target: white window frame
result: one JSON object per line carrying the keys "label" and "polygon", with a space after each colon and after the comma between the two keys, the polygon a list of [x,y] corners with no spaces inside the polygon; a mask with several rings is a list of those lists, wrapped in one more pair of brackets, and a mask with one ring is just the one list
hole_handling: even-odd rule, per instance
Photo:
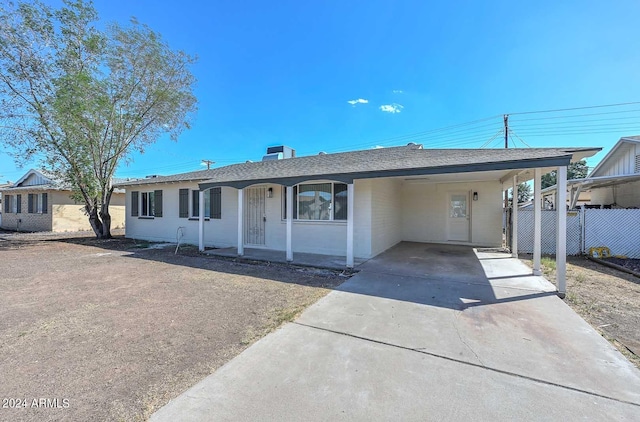
{"label": "white window frame", "polygon": [[[145,218],[155,217],[155,193],[152,189],[152,191],[148,191],[140,192],[139,197],[139,217],[147,217]],[[146,211],[145,208],[145,201],[146,203]]]}
{"label": "white window frame", "polygon": [[[338,184],[348,187],[348,184],[342,182],[320,181],[316,181],[314,182],[308,182],[295,185],[297,188],[294,196],[296,215],[292,218],[296,221],[307,222],[346,222],[348,218],[342,219],[335,219],[335,185]],[[321,184],[331,184],[331,198],[329,206],[329,219],[316,219],[300,218],[300,203],[299,199],[300,195],[300,186],[309,185],[318,185]],[[283,186],[282,191],[282,210],[281,215],[283,221],[287,220],[284,218],[286,207],[286,202],[285,197],[286,187]],[[343,192],[348,192],[348,189]]]}
{"label": "white window frame", "polygon": [[43,208],[43,202],[42,195],[44,194],[34,194],[35,202],[33,205],[34,213],[38,214],[42,214]]}
{"label": "white window frame", "polygon": [[3,194],[2,197],[2,208],[0,211],[5,212],[5,205],[8,209],[7,213],[17,213],[17,208],[15,195],[9,194]]}
{"label": "white window frame", "polygon": [[[194,190],[190,190],[189,199],[189,219],[199,219],[199,207],[194,208],[194,200],[193,202],[194,194],[199,195],[200,189],[196,189]],[[204,191],[205,210],[204,211],[205,215],[204,219],[211,219],[211,188]]]}

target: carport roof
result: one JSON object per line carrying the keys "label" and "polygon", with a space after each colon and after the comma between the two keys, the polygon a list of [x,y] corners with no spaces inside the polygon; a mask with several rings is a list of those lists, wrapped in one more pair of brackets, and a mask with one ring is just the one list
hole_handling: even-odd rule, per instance
{"label": "carport roof", "polygon": [[568,165],[572,161],[595,154],[601,148],[538,148],[516,149],[423,149],[421,145],[410,144],[406,146],[364,150],[340,153],[318,155],[266,161],[241,163],[214,169],[124,182],[118,186],[127,186],[144,184],[189,181],[202,181],[199,185],[200,189],[207,189],[218,186],[228,186],[240,188],[260,183],[275,183],[289,186],[309,180],[327,179],[349,183],[356,179],[372,178],[501,170],[511,170]]}

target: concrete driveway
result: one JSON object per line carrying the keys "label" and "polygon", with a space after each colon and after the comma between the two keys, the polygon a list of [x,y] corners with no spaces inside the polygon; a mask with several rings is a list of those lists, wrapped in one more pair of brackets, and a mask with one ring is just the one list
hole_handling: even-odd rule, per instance
{"label": "concrete driveway", "polygon": [[223,367],[155,413],[151,421],[260,420],[504,420],[640,420],[640,372],[554,294],[555,287],[541,277],[533,277],[529,268],[507,254],[477,251],[468,247],[404,242],[359,267],[362,271],[304,312],[295,322],[288,324],[259,341]]}

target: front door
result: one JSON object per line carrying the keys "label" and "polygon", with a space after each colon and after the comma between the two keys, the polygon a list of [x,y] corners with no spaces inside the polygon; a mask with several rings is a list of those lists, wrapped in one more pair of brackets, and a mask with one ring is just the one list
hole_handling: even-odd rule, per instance
{"label": "front door", "polygon": [[470,219],[469,210],[469,196],[468,192],[455,192],[448,195],[448,225],[448,240],[452,241],[469,242],[469,223]]}
{"label": "front door", "polygon": [[244,225],[245,229],[244,236],[244,241],[246,245],[265,245],[265,224],[266,220],[265,203],[266,188],[263,187],[245,188],[245,208]]}

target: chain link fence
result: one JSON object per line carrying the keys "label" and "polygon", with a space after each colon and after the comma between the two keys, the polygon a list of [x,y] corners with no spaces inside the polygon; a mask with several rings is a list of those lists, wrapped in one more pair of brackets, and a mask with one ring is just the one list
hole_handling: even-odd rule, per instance
{"label": "chain link fence", "polygon": [[584,246],[584,250],[587,254],[590,248],[595,247],[608,247],[612,255],[617,255],[626,256],[632,258],[640,259],[640,209],[589,209],[584,211],[584,233],[585,239]]}
{"label": "chain link fence", "polygon": [[[588,209],[586,210],[567,211],[567,255],[576,255],[587,253],[591,247],[605,247],[609,249],[612,255],[617,255],[640,259],[640,209]],[[534,221],[534,211],[528,210],[518,210],[518,248],[520,253],[533,253]],[[542,210],[541,247],[543,254],[556,254],[556,225],[557,211]]]}
{"label": "chain link fence", "polygon": [[[518,248],[520,253],[533,253],[534,225],[534,214],[533,210],[518,210]],[[556,250],[556,227],[557,211],[542,210],[541,215],[541,249],[543,254],[555,254]],[[579,212],[575,211],[567,212],[567,255],[578,255],[582,253],[582,237],[581,220]]]}

